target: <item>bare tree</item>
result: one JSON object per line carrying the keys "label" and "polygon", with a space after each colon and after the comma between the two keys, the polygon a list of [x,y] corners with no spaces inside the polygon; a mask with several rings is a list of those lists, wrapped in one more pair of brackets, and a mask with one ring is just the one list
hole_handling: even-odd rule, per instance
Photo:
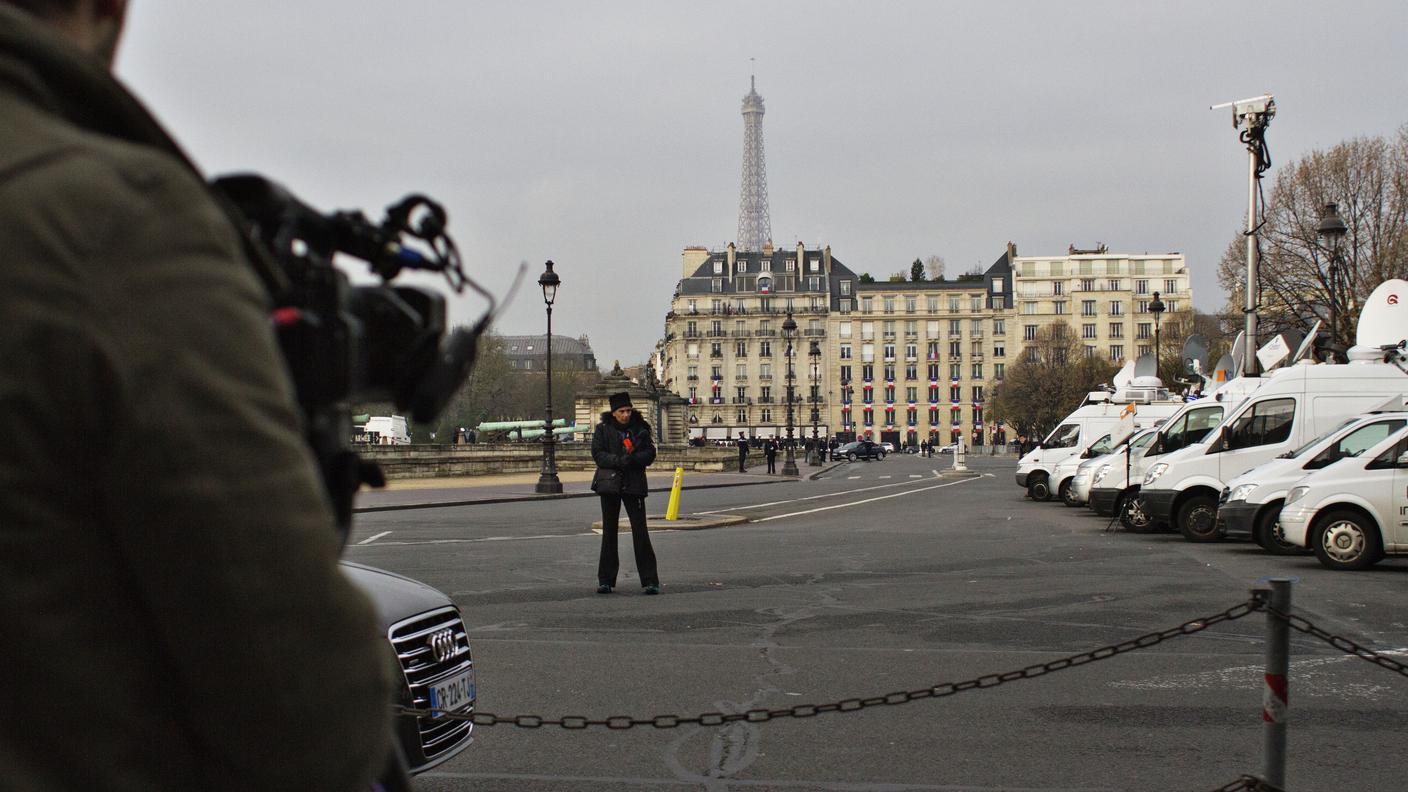
{"label": "bare tree", "polygon": [[[1354,138],[1325,151],[1316,150],[1281,169],[1268,199],[1261,234],[1259,286],[1260,293],[1259,318],[1268,335],[1293,327],[1305,332],[1317,317],[1328,324],[1331,304],[1337,319],[1331,335],[1341,345],[1352,341],[1359,310],[1369,292],[1384,280],[1408,276],[1408,128],[1405,124],[1393,138]],[[1240,233],[1225,251],[1218,268],[1219,281],[1229,294],[1229,311],[1240,312],[1244,299],[1246,262],[1245,241]],[[1347,229],[1341,248],[1339,286],[1332,291],[1330,281],[1331,251],[1316,232],[1325,206],[1336,202]]]}
{"label": "bare tree", "polygon": [[946,263],[944,259],[938,254],[929,255],[925,260],[925,265],[929,280],[939,281],[944,280]]}
{"label": "bare tree", "polygon": [[1055,427],[1057,422],[1076,408],[1087,394],[1101,384],[1110,382],[1117,368],[1100,357],[1086,357],[1082,343],[1066,323],[1057,323],[1038,331],[1035,339],[1027,342],[1021,358],[1007,368],[1005,379],[996,387],[992,403],[992,414],[1013,428],[1016,433],[1041,437]]}

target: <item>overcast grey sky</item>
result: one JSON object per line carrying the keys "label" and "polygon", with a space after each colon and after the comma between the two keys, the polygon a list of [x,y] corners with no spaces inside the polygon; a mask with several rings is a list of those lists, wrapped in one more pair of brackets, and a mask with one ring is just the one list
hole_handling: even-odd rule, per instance
{"label": "overcast grey sky", "polygon": [[[505,333],[542,332],[543,310],[535,279],[550,258],[563,280],[553,320],[559,333],[589,335],[603,366],[642,361],[659,337],[685,245],[725,246],[736,234],[743,131],[739,109],[752,72],[767,109],[764,128],[773,236],[778,245],[827,245],[851,269],[884,275],[934,253],[947,259],[950,274],[991,263],[1011,239],[1023,255],[1054,254],[1103,242],[1116,251],[1185,252],[1200,309],[1222,304],[1213,273],[1218,257],[1241,225],[1246,206],[1246,155],[1220,102],[1273,91],[1279,108],[1268,137],[1274,167],[1349,137],[1390,134],[1408,120],[1408,2],[1379,2],[758,2],[514,2],[294,0],[135,0],[117,72],[151,105],[208,174],[255,169],[275,177],[320,209],[362,207],[372,216],[411,190],[442,200],[471,275],[503,295],[520,260],[528,262],[528,281],[498,326]],[[453,319],[467,322],[482,305],[467,297],[452,301]]]}

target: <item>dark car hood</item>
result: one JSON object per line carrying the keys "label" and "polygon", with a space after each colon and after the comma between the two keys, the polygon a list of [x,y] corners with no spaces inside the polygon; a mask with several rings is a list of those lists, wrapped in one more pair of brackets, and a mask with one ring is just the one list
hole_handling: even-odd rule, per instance
{"label": "dark car hood", "polygon": [[421,582],[383,570],[348,561],[340,561],[340,567],[351,582],[369,596],[376,607],[383,630],[387,630],[394,624],[416,614],[454,604],[445,594]]}

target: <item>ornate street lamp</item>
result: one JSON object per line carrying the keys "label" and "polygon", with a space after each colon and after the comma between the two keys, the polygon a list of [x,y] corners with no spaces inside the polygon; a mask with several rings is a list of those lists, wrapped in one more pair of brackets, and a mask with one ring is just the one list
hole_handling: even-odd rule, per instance
{"label": "ornate street lamp", "polygon": [[790,308],[782,325],[782,335],[786,345],[785,352],[787,360],[786,385],[787,414],[786,435],[786,452],[782,475],[796,477],[800,475],[794,456],[794,381],[793,358],[794,354],[793,343],[798,329]]}
{"label": "ornate street lamp", "polygon": [[1347,230],[1345,225],[1337,210],[1337,203],[1332,202],[1326,204],[1317,228],[1317,235],[1325,239],[1329,246],[1328,282],[1329,286],[1329,314],[1328,319],[1330,335],[1330,345],[1334,347],[1338,343],[1337,309],[1339,298],[1338,290],[1339,272],[1341,261],[1341,244]]}
{"label": "ornate street lamp", "polygon": [[1156,365],[1155,372],[1155,376],[1160,376],[1161,371],[1160,367],[1161,361],[1161,346],[1160,342],[1161,338],[1160,330],[1161,316],[1166,307],[1160,299],[1160,293],[1156,290],[1153,294],[1153,300],[1150,304],[1148,310],[1154,315],[1155,333],[1155,338],[1154,353]]}
{"label": "ornate street lamp", "polygon": [[818,341],[812,340],[810,344],[809,356],[811,360],[813,391],[811,413],[813,455],[810,462],[811,466],[820,466],[823,462],[823,449],[818,434],[819,410],[821,390],[819,372],[819,365],[821,352]]}
{"label": "ornate street lamp", "polygon": [[561,282],[559,277],[553,270],[554,264],[550,260],[546,262],[545,272],[540,276],[539,281],[546,307],[547,328],[546,345],[546,401],[543,443],[543,458],[541,472],[535,491],[541,494],[554,494],[563,492],[562,485],[558,477],[555,461],[555,440],[553,430],[551,383],[552,377],[551,339],[552,319],[552,309],[557,290]]}

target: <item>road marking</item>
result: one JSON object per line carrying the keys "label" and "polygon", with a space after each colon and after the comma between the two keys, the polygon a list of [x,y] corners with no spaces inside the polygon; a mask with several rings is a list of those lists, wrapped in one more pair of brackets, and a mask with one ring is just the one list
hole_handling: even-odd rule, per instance
{"label": "road marking", "polygon": [[[907,486],[914,482],[904,481],[830,493],[821,494],[758,504],[733,507],[709,511],[695,512],[702,515],[718,514],[744,510],[755,509],[825,498],[848,496],[857,493],[878,489],[883,489],[901,486]],[[859,476],[849,478],[861,478]]]}
{"label": "road marking", "polygon": [[935,489],[953,486],[971,481],[978,480],[977,478],[969,478],[942,484],[934,485],[846,503],[820,507],[808,510],[756,519],[751,522],[758,523],[830,510],[853,507],[881,500],[910,495]]}
{"label": "road marking", "polygon": [[922,478],[922,474],[909,474],[909,478],[913,479],[916,478]]}
{"label": "road marking", "polygon": [[385,531],[374,535],[358,543],[360,545],[370,544],[380,538],[390,534],[393,531]]}
{"label": "road marking", "polygon": [[[1108,682],[1109,687],[1138,690],[1172,690],[1234,688],[1254,690],[1263,688],[1265,667],[1260,665],[1243,665],[1190,674],[1158,675],[1144,679]],[[1334,672],[1332,668],[1349,660],[1350,654],[1292,660],[1289,665],[1294,673],[1298,696],[1323,696],[1340,699],[1357,698],[1368,700],[1381,700],[1392,692],[1387,686],[1354,682],[1345,682],[1338,678],[1325,679],[1325,672]],[[1377,650],[1380,655],[1403,655],[1408,653],[1401,649]]]}
{"label": "road marking", "polygon": [[[585,536],[593,536],[599,534],[599,530],[582,533],[521,536],[498,536],[474,538],[459,538],[412,540],[381,542],[376,547],[446,544],[491,542],[574,538]],[[362,542],[357,544],[365,546],[366,542]],[[652,529],[652,533],[658,532]]]}
{"label": "road marking", "polygon": [[883,480],[892,478],[892,476],[888,475],[883,475],[876,477],[879,479]]}
{"label": "road marking", "polygon": [[859,479],[862,477],[858,475],[854,476],[850,476],[846,478],[848,478],[848,480],[854,480]]}

